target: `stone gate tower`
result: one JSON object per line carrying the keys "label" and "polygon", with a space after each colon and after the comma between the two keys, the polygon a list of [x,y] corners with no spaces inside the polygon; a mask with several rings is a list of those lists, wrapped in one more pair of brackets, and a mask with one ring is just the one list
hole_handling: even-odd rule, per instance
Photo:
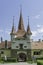
{"label": "stone gate tower", "polygon": [[17,33],[15,30],[14,24],[14,20],[13,18],[13,23],[12,30],[10,36],[11,34],[11,57],[13,57],[17,59],[19,61],[24,61],[32,59],[31,58],[31,38],[30,38],[32,34],[30,28],[29,23],[29,19],[28,22],[27,31],[25,31],[24,24],[23,23],[22,12],[20,10],[20,17],[18,27]]}

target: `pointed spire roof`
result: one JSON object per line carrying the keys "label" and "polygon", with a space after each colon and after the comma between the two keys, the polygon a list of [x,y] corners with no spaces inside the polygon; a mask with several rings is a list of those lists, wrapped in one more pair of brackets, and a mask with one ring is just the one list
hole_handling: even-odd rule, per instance
{"label": "pointed spire roof", "polygon": [[32,34],[30,29],[29,22],[29,15],[28,17],[28,23],[27,30],[27,34]]}
{"label": "pointed spire roof", "polygon": [[18,32],[20,30],[25,31],[23,22],[22,13],[22,7],[20,10],[20,16],[18,28]]}
{"label": "pointed spire roof", "polygon": [[14,22],[14,15],[13,17],[13,22],[11,34],[15,34]]}

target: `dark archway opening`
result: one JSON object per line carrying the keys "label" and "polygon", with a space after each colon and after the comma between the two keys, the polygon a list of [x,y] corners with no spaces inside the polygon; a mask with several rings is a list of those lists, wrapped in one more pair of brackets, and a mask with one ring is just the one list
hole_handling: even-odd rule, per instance
{"label": "dark archway opening", "polygon": [[26,54],[24,53],[19,53],[18,56],[17,61],[22,62],[26,62]]}

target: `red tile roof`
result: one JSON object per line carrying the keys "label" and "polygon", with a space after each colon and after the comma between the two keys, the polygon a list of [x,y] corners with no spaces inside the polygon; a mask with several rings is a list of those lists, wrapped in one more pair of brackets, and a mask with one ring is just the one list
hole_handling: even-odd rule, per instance
{"label": "red tile roof", "polygon": [[[32,42],[31,45],[31,49],[43,49],[43,41],[41,42]],[[5,48],[5,42],[4,40],[1,44],[0,42],[0,49],[3,48]],[[7,41],[7,48],[11,48],[11,41]]]}
{"label": "red tile roof", "polygon": [[32,42],[31,47],[33,49],[43,49],[43,42]]}
{"label": "red tile roof", "polygon": [[[4,40],[1,44],[0,42],[0,48],[5,48],[5,42]],[[9,40],[7,43],[7,47],[10,48],[11,46],[11,42]]]}

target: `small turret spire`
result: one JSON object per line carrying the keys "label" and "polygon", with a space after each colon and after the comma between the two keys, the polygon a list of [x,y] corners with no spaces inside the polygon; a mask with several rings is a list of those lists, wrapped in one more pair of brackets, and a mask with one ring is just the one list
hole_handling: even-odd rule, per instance
{"label": "small turret spire", "polygon": [[28,17],[28,21],[27,32],[28,34],[32,34],[30,29],[29,22],[29,15]]}
{"label": "small turret spire", "polygon": [[14,15],[13,17],[13,27],[14,25]]}
{"label": "small turret spire", "polygon": [[13,17],[13,21],[12,32],[14,31],[14,15]]}
{"label": "small turret spire", "polygon": [[13,17],[13,22],[11,34],[15,34],[14,22],[14,15]]}

